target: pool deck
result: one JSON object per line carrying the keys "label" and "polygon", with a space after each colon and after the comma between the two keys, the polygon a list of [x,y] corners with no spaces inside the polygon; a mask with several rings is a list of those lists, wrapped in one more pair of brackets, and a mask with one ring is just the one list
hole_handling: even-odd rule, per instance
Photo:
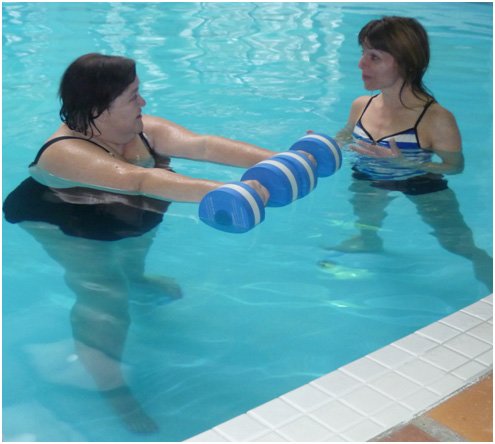
{"label": "pool deck", "polygon": [[380,442],[493,442],[493,372],[488,373],[477,382],[406,424],[401,425],[372,440]]}
{"label": "pool deck", "polygon": [[471,305],[371,354],[338,369],[299,388],[187,440],[193,442],[352,442],[461,441],[492,442],[493,414],[492,398],[493,392],[492,372],[493,358],[493,296],[490,295]]}

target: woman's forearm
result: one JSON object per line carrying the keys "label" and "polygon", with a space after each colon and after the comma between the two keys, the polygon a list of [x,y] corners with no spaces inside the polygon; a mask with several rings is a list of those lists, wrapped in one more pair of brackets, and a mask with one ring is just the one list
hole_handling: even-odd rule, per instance
{"label": "woman's forearm", "polygon": [[137,190],[139,194],[164,200],[183,202],[199,202],[206,194],[222,185],[222,182],[194,178],[158,169],[147,169],[138,182]]}
{"label": "woman's forearm", "polygon": [[243,142],[224,138],[217,136],[204,136],[204,160],[212,162],[231,165],[241,167],[249,167],[276,154],[275,152],[268,150]]}
{"label": "woman's forearm", "polygon": [[448,164],[444,163],[430,162],[426,162],[421,164],[421,170],[429,173],[444,174],[451,175],[460,174],[464,168],[464,164],[456,165]]}
{"label": "woman's forearm", "polygon": [[421,169],[427,172],[441,174],[448,174],[452,175],[461,173],[464,168],[464,157],[462,152],[458,151],[454,152],[442,151],[438,151],[434,152],[441,158],[441,162],[426,162],[421,165]]}
{"label": "woman's forearm", "polygon": [[354,128],[348,125],[346,126],[336,133],[335,138],[334,138],[338,145],[342,148],[353,141],[352,133]]}

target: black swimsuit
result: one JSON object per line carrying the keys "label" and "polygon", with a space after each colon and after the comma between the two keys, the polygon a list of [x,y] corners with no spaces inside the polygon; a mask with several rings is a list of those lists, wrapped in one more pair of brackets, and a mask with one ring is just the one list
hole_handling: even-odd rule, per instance
{"label": "black swimsuit", "polygon": [[[27,221],[44,222],[57,226],[67,235],[96,240],[111,241],[132,237],[139,236],[151,230],[160,224],[170,203],[144,196],[123,194],[83,187],[61,188],[52,188],[42,184],[29,177],[8,195],[3,205],[3,209],[6,220],[11,223],[17,223]],[[170,161],[168,157],[159,155],[152,149],[145,136],[141,132],[140,137],[154,159],[156,167],[168,169],[172,171],[169,165]],[[36,165],[43,152],[50,146],[58,141],[66,139],[81,139],[93,143],[111,154],[106,148],[90,140],[72,136],[63,136],[52,139],[42,146],[31,166]]]}

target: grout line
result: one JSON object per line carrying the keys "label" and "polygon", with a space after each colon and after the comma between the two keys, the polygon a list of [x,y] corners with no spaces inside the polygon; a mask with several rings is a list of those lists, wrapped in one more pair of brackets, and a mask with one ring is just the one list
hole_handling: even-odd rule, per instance
{"label": "grout line", "polygon": [[188,441],[216,441],[219,437],[232,441],[251,441],[271,437],[275,440],[296,441],[367,441],[415,418],[478,380],[481,375],[492,368],[492,295],[485,298],[407,336],[389,345],[262,405],[196,436],[191,437]]}

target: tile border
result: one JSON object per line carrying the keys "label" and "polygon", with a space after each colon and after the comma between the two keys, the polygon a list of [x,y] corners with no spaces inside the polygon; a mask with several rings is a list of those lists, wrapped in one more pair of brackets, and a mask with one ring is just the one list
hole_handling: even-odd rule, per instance
{"label": "tile border", "polygon": [[368,441],[394,427],[411,420],[477,380],[491,369],[493,364],[492,346],[493,340],[493,295],[489,296],[364,357],[350,363],[330,373],[185,441],[194,442],[257,442],[327,441],[337,442]]}

